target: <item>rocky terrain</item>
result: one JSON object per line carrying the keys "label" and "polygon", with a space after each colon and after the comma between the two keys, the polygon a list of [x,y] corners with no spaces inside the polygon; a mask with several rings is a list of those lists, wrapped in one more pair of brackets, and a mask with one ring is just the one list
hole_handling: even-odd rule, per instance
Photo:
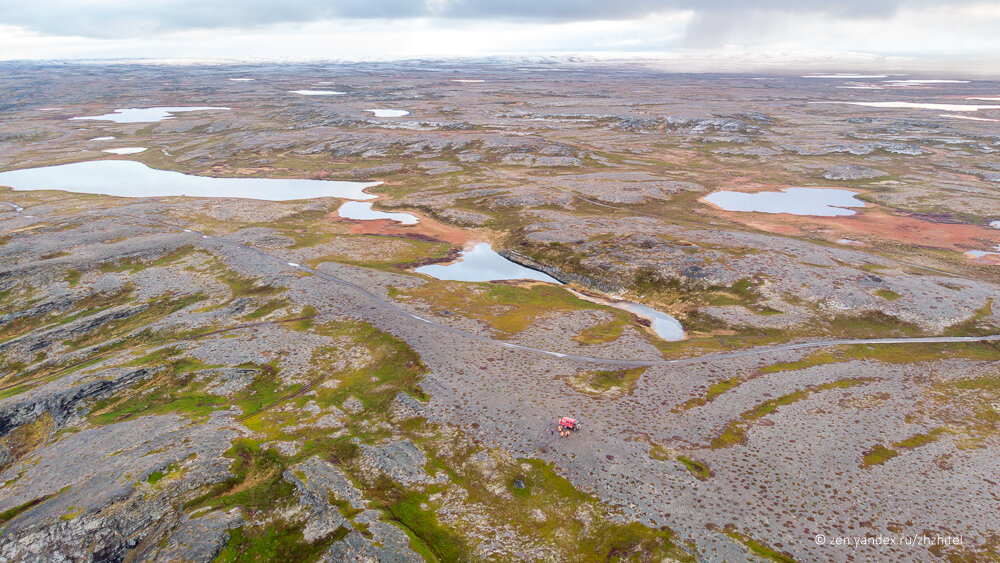
{"label": "rocky terrain", "polygon": [[[1000,132],[1000,112],[881,108],[833,103],[884,100],[950,104],[1000,93],[997,81],[894,85],[871,79],[666,74],[648,66],[489,61],[478,63],[215,66],[4,64],[0,93],[0,171],[123,157],[155,168],[205,176],[377,181],[375,209],[415,214],[419,224],[341,219],[336,198],[287,201],[185,197],[125,198],[50,190],[0,192],[0,561],[407,561],[415,560],[992,561],[1000,557],[1000,302]],[[703,200],[714,191],[760,192],[800,186],[850,189],[860,201],[853,215],[827,216],[727,211]],[[414,271],[418,266],[454,261],[467,243],[481,242],[564,283],[443,281]],[[160,122],[120,123],[70,118],[156,105],[230,108],[180,113]],[[607,303],[631,300],[677,317],[687,333],[683,341],[663,341],[645,320]],[[555,421],[569,414],[583,423],[569,439],[555,435]],[[837,544],[835,538],[896,538],[893,545]],[[406,109],[407,117],[373,118],[372,107]],[[314,87],[346,92],[338,96],[305,96],[291,91]],[[121,146],[148,150],[122,157],[101,151]],[[962,541],[905,543],[921,536]]]}

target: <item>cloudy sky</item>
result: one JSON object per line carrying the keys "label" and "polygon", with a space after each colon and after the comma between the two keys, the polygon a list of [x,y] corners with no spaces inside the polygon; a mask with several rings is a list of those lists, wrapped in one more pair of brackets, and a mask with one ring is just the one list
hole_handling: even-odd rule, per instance
{"label": "cloudy sky", "polygon": [[1000,53],[1000,0],[761,0],[363,0],[0,0],[0,59],[123,58],[214,59],[304,59],[349,60],[529,54],[588,53],[595,56],[676,57],[682,53],[708,60],[847,60],[864,67],[865,61],[925,61],[992,68]]}

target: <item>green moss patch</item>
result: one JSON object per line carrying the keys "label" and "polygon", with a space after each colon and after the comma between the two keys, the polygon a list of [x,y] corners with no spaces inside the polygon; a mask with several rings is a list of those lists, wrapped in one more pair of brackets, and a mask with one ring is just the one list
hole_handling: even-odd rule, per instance
{"label": "green moss patch", "polygon": [[780,552],[746,535],[730,529],[725,532],[727,536],[743,545],[750,552],[765,559],[779,563],[796,563],[795,559],[789,554],[784,552]]}
{"label": "green moss patch", "polygon": [[5,524],[19,515],[50,499],[55,497],[69,489],[69,485],[57,492],[34,499],[16,507],[0,512],[0,525]]}
{"label": "green moss patch", "polygon": [[912,343],[890,344],[868,344],[839,347],[831,351],[816,351],[796,361],[777,363],[759,369],[763,373],[770,373],[799,370],[815,366],[857,360],[874,360],[886,363],[905,364],[917,363],[959,358],[963,359],[987,361],[1000,361],[1000,342],[959,342],[957,343]]}
{"label": "green moss patch", "polygon": [[63,279],[72,287],[76,286],[80,280],[82,276],[81,272],[72,268],[71,270],[68,270]]}
{"label": "green moss patch", "polygon": [[501,336],[521,332],[545,316],[561,312],[591,309],[606,310],[624,322],[628,315],[618,310],[581,299],[562,288],[546,284],[537,284],[526,286],[480,283],[461,283],[434,281],[416,288],[396,289],[392,294],[399,300],[419,300],[432,306],[437,310],[449,310],[487,323],[499,332]]}
{"label": "green moss patch", "polygon": [[681,412],[705,405],[713,401],[719,396],[735,388],[747,379],[741,376],[736,376],[714,383],[710,385],[704,396],[693,398],[677,406],[674,410],[676,412]]}
{"label": "green moss patch", "polygon": [[890,459],[899,455],[897,451],[886,447],[880,444],[876,444],[870,449],[862,453],[862,467],[870,467],[882,464]]}
{"label": "green moss patch", "polygon": [[244,316],[243,318],[249,320],[254,320],[262,318],[280,309],[282,309],[290,305],[292,303],[286,298],[276,298],[268,301],[250,313]]}
{"label": "green moss patch", "polygon": [[185,245],[166,253],[159,257],[151,260],[146,260],[134,258],[129,258],[113,262],[105,262],[99,265],[99,269],[103,272],[123,272],[127,271],[131,273],[137,272],[150,267],[161,267],[173,264],[190,255],[198,250],[192,245]]}
{"label": "green moss patch", "polygon": [[701,480],[706,480],[714,474],[709,468],[708,465],[703,462],[686,457],[682,455],[678,455],[676,459],[683,465],[694,475]]}
{"label": "green moss patch", "polygon": [[879,297],[886,300],[890,301],[894,301],[900,299],[902,295],[890,290],[886,289],[879,289],[874,293]]}
{"label": "green moss patch", "polygon": [[843,388],[848,388],[869,383],[872,378],[857,378],[840,380],[819,385],[810,386],[762,403],[742,414],[740,419],[729,423],[718,436],[711,441],[711,448],[725,448],[744,443],[746,438],[746,426],[753,421],[764,417],[774,412],[781,406],[792,404],[807,398],[812,394],[832,389]]}
{"label": "green moss patch", "polygon": [[615,318],[613,320],[586,328],[573,338],[574,340],[582,344],[601,344],[613,342],[620,338],[624,328],[629,323],[622,318]]}
{"label": "green moss patch", "polygon": [[588,372],[571,378],[571,385],[578,390],[586,393],[598,395],[613,394],[630,394],[634,389],[636,383],[647,368],[642,367],[625,370],[619,370]]}
{"label": "green moss patch", "polygon": [[173,297],[169,296],[153,301],[144,309],[129,317],[111,321],[99,329],[70,340],[63,342],[72,349],[77,349],[122,338],[167,316],[206,298],[202,293]]}
{"label": "green moss patch", "polygon": [[911,437],[895,443],[892,447],[902,449],[915,449],[929,444],[937,440],[944,432],[944,428],[936,428],[927,434],[917,434]]}

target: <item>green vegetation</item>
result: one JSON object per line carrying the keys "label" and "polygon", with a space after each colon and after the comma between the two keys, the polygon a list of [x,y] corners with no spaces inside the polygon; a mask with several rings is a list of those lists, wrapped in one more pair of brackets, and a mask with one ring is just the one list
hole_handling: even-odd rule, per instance
{"label": "green vegetation", "polygon": [[894,301],[900,299],[902,295],[888,289],[879,289],[874,293],[878,296],[886,300],[890,301]]}
{"label": "green vegetation", "polygon": [[233,299],[244,297],[265,297],[282,291],[283,290],[270,285],[262,285],[254,278],[243,276],[232,270],[224,267],[223,271],[215,276],[229,287]]}
{"label": "green vegetation", "polygon": [[682,412],[697,407],[706,405],[722,394],[742,384],[747,378],[740,376],[736,376],[711,384],[703,397],[692,398],[674,408],[674,412]]}
{"label": "green vegetation", "polygon": [[586,328],[572,339],[582,344],[601,344],[613,342],[621,336],[624,328],[629,323],[620,316],[613,320]]}
{"label": "green vegetation", "polygon": [[400,490],[383,477],[377,488],[385,492],[386,498],[380,502],[380,506],[391,516],[392,520],[398,523],[418,541],[413,547],[430,560],[447,561],[466,561],[471,559],[472,550],[462,537],[440,524],[433,513],[420,507],[427,499],[427,495],[416,492]]}
{"label": "green vegetation", "polygon": [[[513,528],[524,538],[536,538],[573,561],[614,561],[641,558],[690,560],[690,556],[673,542],[671,531],[650,529],[637,523],[615,524],[599,501],[575,489],[549,465],[537,460],[513,460],[477,445],[453,429],[417,418],[400,421],[390,418],[390,404],[400,391],[425,400],[418,384],[425,369],[418,355],[402,342],[363,323],[339,322],[317,325],[311,330],[331,338],[335,345],[314,351],[308,397],[296,388],[281,389],[278,378],[259,376],[251,387],[232,400],[247,413],[242,422],[262,440],[293,440],[302,445],[298,452],[286,457],[254,440],[238,440],[226,455],[233,459],[231,480],[208,487],[185,505],[185,509],[242,507],[250,524],[232,532],[220,559],[226,561],[266,559],[283,550],[308,560],[346,533],[343,529],[312,543],[303,543],[301,520],[270,517],[297,500],[294,486],[281,476],[297,462],[316,456],[335,464],[360,486],[373,508],[383,512],[383,519],[399,525],[411,538],[411,548],[429,560],[452,561],[473,560],[475,529],[463,518],[440,521],[436,515],[444,502],[441,493],[459,486],[469,495],[458,506],[488,512],[497,526]],[[356,437],[369,444],[388,438],[407,438],[428,455],[427,472],[448,474],[448,481],[411,488],[361,470]],[[324,409],[341,406],[346,398],[357,397],[365,407],[360,414],[343,413],[343,429],[332,434],[328,429],[311,428],[302,408],[308,401]],[[497,460],[487,468],[467,461],[478,451]],[[349,520],[358,513],[341,500],[330,499]],[[581,509],[594,516],[588,525],[576,517]],[[343,363],[344,355],[361,359],[354,363]],[[364,534],[366,527],[354,525]]]}
{"label": "green vegetation", "polygon": [[71,288],[72,287],[76,286],[82,277],[82,274],[79,270],[71,269],[67,271],[64,277],[64,281],[68,282]]}
{"label": "green vegetation", "polygon": [[897,451],[886,447],[880,444],[875,444],[870,450],[863,452],[862,465],[864,467],[870,467],[875,465],[879,465],[898,455]]}
{"label": "green vegetation", "polygon": [[136,311],[133,315],[108,322],[102,328],[83,335],[75,339],[64,341],[66,345],[73,349],[78,349],[104,342],[112,341],[123,337],[188,306],[207,299],[202,293],[196,293],[173,298],[166,296],[147,304],[143,309]]}
{"label": "green vegetation", "polygon": [[284,234],[291,235],[295,242],[287,248],[293,249],[309,247],[318,245],[328,241],[335,236],[333,233],[325,232],[312,227],[311,229],[306,229],[290,231],[284,231]]}
{"label": "green vegetation", "polygon": [[717,437],[712,440],[711,448],[724,448],[745,442],[745,430],[748,423],[773,413],[781,406],[791,404],[804,399],[815,393],[838,388],[846,388],[866,384],[872,380],[869,378],[859,378],[855,379],[845,379],[818,385],[810,386],[762,403],[742,414],[740,419],[730,422]]}
{"label": "green vegetation", "polygon": [[790,554],[779,552],[772,548],[750,537],[730,529],[726,531],[726,535],[745,546],[750,552],[767,559],[780,563],[796,563]]}
{"label": "green vegetation", "polygon": [[645,366],[626,370],[622,370],[587,372],[570,380],[573,387],[583,392],[598,395],[607,394],[611,392],[618,394],[630,394],[639,378],[646,370]]}
{"label": "green vegetation", "polygon": [[937,440],[944,431],[944,428],[937,428],[926,434],[918,434],[911,437],[895,443],[893,446],[896,448],[905,449],[915,449],[931,443]]}
{"label": "green vegetation", "polygon": [[841,316],[817,321],[818,328],[825,334],[831,336],[849,338],[872,338],[896,336],[919,336],[924,333],[918,325],[906,322],[880,311],[868,311],[859,315],[847,316]]}
{"label": "green vegetation", "polygon": [[27,316],[16,318],[0,327],[0,342],[18,337],[45,326],[64,325],[83,317],[115,306],[122,305],[131,301],[134,288],[130,284],[126,284],[117,291],[110,292],[93,293],[84,298],[77,300],[69,311],[53,311],[45,315]]}
{"label": "green vegetation", "polygon": [[149,484],[154,485],[159,482],[163,478],[164,474],[162,471],[155,471],[148,476],[147,481]]}
{"label": "green vegetation", "polygon": [[282,477],[287,463],[273,450],[262,450],[258,443],[249,439],[239,439],[225,455],[233,459],[229,469],[234,475],[225,481],[212,485],[206,493],[185,503],[184,508],[190,510],[207,507],[225,510],[238,506],[248,513],[249,519],[257,523],[230,531],[230,539],[216,561],[308,561],[319,555],[334,541],[343,537],[347,531],[342,529],[311,543],[305,542],[302,533],[306,522],[289,522],[280,517],[274,518],[274,513],[295,504],[295,486]]}
{"label": "green vegetation", "polygon": [[651,444],[649,453],[650,457],[656,460],[661,461],[673,460],[674,456],[665,448],[661,445],[655,443],[651,441],[650,444]]}
{"label": "green vegetation", "polygon": [[273,449],[262,449],[256,441],[249,439],[238,439],[230,450],[226,452],[226,456],[234,459],[228,470],[234,475],[226,480],[211,486],[208,492],[185,503],[185,508],[192,509],[203,507],[209,507],[217,509],[227,509],[237,506],[254,511],[274,508],[281,504],[288,504],[292,499],[295,489],[294,485],[281,476],[286,466],[280,455]]}
{"label": "green vegetation", "polygon": [[949,385],[957,389],[966,390],[983,390],[1000,391],[1000,374],[991,376],[981,376],[950,381]]}
{"label": "green vegetation", "polygon": [[194,382],[194,372],[206,367],[197,360],[186,358],[181,358],[171,362],[166,369],[158,369],[153,365],[153,376],[133,387],[128,395],[115,395],[100,401],[93,405],[90,416],[94,423],[101,425],[114,423],[145,415],[172,412],[181,412],[197,418],[206,416],[213,410],[227,406],[224,398],[201,391],[204,384]]}
{"label": "green vegetation", "polygon": [[419,300],[432,305],[436,309],[445,309],[488,323],[503,336],[513,334],[524,330],[543,317],[556,312],[589,309],[605,310],[614,315],[623,324],[629,322],[629,315],[622,311],[580,299],[561,287],[545,284],[537,284],[526,287],[514,285],[479,283],[461,283],[433,281],[416,288],[396,289],[390,295],[401,300]]}
{"label": "green vegetation", "polygon": [[223,549],[214,561],[221,563],[238,562],[283,561],[312,561],[319,557],[332,543],[345,537],[349,532],[346,528],[340,528],[329,535],[310,543],[305,542],[301,532],[305,524],[289,525],[282,520],[278,520],[270,525],[259,528],[237,528],[229,531],[229,539]]}
{"label": "green vegetation", "polygon": [[722,306],[731,305],[741,305],[745,306],[754,304],[761,298],[752,280],[745,278],[735,282],[731,287],[715,286],[710,287],[706,296],[707,302],[710,305]]}
{"label": "green vegetation", "polygon": [[704,462],[703,462],[692,459],[679,454],[676,459],[695,475],[699,480],[706,480],[714,474]]}
{"label": "green vegetation", "polygon": [[291,302],[286,298],[276,298],[268,301],[249,314],[246,315],[242,318],[249,320],[255,320],[266,316],[275,311],[289,306]]}
{"label": "green vegetation", "polygon": [[445,243],[403,238],[369,235],[342,235],[335,238],[336,246],[343,247],[339,252],[310,259],[305,263],[315,268],[326,262],[334,262],[389,271],[401,271],[410,269],[418,265],[443,260],[455,251],[454,247]]}
{"label": "green vegetation", "polygon": [[924,423],[937,425],[945,423],[929,433],[927,437],[916,436],[906,441],[904,445],[917,444],[941,437],[945,431],[955,436],[955,444],[959,449],[980,448],[986,443],[993,443],[1000,434],[1000,372],[992,374],[961,378],[941,378],[925,391],[924,399],[927,410],[914,417],[915,422],[926,416]]}
{"label": "green vegetation", "polygon": [[299,320],[288,323],[283,325],[297,331],[306,331],[313,327],[315,323],[313,318],[319,313],[312,305],[306,305],[296,316],[300,318]]}
{"label": "green vegetation", "polygon": [[981,335],[986,335],[998,333],[998,328],[991,323],[990,319],[994,302],[994,298],[989,298],[983,306],[976,310],[974,314],[967,320],[949,327],[946,334],[958,336]]}
{"label": "green vegetation", "polygon": [[114,262],[105,262],[99,265],[99,269],[103,272],[107,273],[112,272],[123,272],[127,271],[134,273],[150,267],[163,267],[174,263],[196,252],[196,248],[190,245],[185,245],[166,253],[158,258],[151,260],[145,260],[137,258],[128,258]]}
{"label": "green vegetation", "polygon": [[11,431],[0,440],[0,446],[6,453],[6,460],[0,465],[0,469],[4,469],[31,452],[48,440],[56,428],[52,415],[46,412],[30,422],[22,424]]}
{"label": "green vegetation", "polygon": [[799,370],[814,366],[856,360],[877,360],[885,363],[904,364],[926,362],[957,358],[986,361],[1000,361],[1000,342],[959,342],[955,343],[870,344],[843,346],[830,351],[816,351],[796,361],[777,363],[759,369],[763,373],[770,373]]}
{"label": "green vegetation", "polygon": [[0,525],[5,524],[19,515],[36,506],[64,492],[70,488],[68,486],[57,492],[34,499],[23,504],[0,513]]}

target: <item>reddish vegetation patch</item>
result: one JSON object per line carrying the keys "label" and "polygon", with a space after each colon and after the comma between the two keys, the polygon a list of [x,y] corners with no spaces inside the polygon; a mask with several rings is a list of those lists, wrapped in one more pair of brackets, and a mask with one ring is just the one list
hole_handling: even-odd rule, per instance
{"label": "reddish vegetation patch", "polygon": [[768,232],[790,235],[803,234],[821,234],[834,241],[848,235],[855,239],[869,237],[879,240],[932,248],[936,248],[963,252],[967,250],[986,250],[1000,243],[1000,232],[977,225],[934,222],[912,217],[893,215],[881,209],[869,207],[852,216],[827,217],[735,212],[713,211],[731,221],[743,224]]}

